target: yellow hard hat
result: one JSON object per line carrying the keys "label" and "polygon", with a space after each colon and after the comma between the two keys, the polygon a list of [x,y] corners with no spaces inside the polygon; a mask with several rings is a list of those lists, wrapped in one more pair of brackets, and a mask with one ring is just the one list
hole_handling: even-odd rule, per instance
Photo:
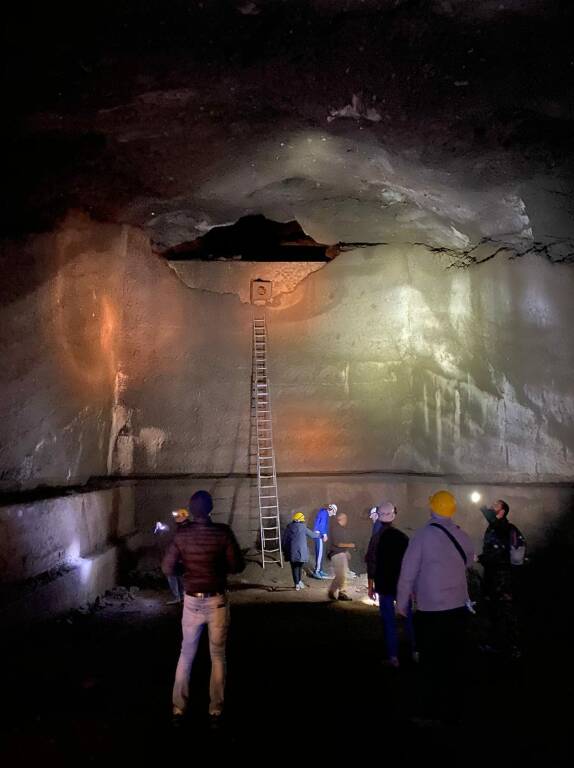
{"label": "yellow hard hat", "polygon": [[172,516],[174,517],[176,523],[181,523],[189,518],[189,511],[183,507],[172,512]]}
{"label": "yellow hard hat", "polygon": [[447,491],[438,491],[429,498],[429,502],[431,509],[435,514],[446,517],[452,517],[456,511],[456,501],[453,495]]}
{"label": "yellow hard hat", "polygon": [[300,512],[297,512],[293,514],[292,520],[295,522],[305,522],[305,518],[304,514]]}

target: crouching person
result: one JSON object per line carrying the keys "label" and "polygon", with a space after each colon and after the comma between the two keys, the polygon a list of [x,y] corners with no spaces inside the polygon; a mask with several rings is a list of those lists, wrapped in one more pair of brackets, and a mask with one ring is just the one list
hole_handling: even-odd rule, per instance
{"label": "crouching person", "polygon": [[223,712],[226,669],[225,649],[229,619],[229,607],[226,595],[226,574],[240,572],[244,567],[244,561],[236,539],[229,526],[212,522],[210,515],[213,507],[212,496],[207,491],[197,491],[190,499],[189,512],[194,522],[179,528],[164,557],[162,564],[164,574],[168,577],[176,575],[178,562],[183,563],[183,576],[185,591],[182,621],[183,639],[173,687],[173,712],[174,724],[180,724],[188,704],[190,673],[204,626],[208,628],[211,667],[209,712],[212,725],[219,724]]}

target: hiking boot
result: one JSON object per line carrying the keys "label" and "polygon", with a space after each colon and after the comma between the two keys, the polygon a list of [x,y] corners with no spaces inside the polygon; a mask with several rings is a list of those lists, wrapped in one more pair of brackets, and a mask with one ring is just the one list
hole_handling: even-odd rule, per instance
{"label": "hiking boot", "polygon": [[209,714],[209,726],[210,730],[220,730],[223,725],[223,713],[215,713],[213,714]]}
{"label": "hiking boot", "polygon": [[344,592],[340,592],[338,599],[340,601],[352,601],[352,598],[345,593]]}
{"label": "hiking boot", "polygon": [[179,708],[174,706],[172,711],[172,715],[171,722],[173,728],[179,728],[183,725],[185,714],[183,710]]}

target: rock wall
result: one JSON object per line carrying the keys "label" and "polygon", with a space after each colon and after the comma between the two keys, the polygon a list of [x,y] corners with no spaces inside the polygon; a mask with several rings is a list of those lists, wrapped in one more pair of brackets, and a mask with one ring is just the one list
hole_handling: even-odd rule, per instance
{"label": "rock wall", "polygon": [[[364,559],[372,525],[368,515],[370,507],[390,499],[399,509],[396,524],[409,535],[428,520],[428,497],[440,488],[449,489],[456,496],[458,508],[456,520],[471,536],[479,552],[486,524],[479,510],[480,505],[502,498],[509,503],[513,520],[528,538],[529,554],[535,554],[546,546],[554,531],[565,527],[570,531],[574,498],[574,485],[484,485],[447,482],[443,478],[395,476],[374,473],[370,475],[332,475],[279,477],[279,493],[282,526],[290,522],[293,511],[302,511],[311,526],[319,506],[332,502],[349,515],[349,532],[357,546],[352,565],[357,572],[365,572]],[[161,554],[173,534],[174,526],[170,514],[171,510],[185,506],[190,495],[198,489],[208,490],[214,497],[213,520],[231,525],[242,547],[250,550],[257,560],[258,521],[255,481],[247,478],[188,478],[140,481],[133,486],[136,511],[137,534],[129,540],[142,571],[159,567]],[[157,520],[170,525],[170,530],[158,535],[153,532]],[[478,491],[482,498],[479,504],[472,503],[469,495],[474,491]]]}
{"label": "rock wall", "polygon": [[123,566],[122,559],[129,538],[135,531],[134,498],[132,488],[117,488],[63,496],[41,501],[0,507],[0,616],[5,622],[35,620],[63,613],[92,602],[107,590],[115,586]]}
{"label": "rock wall", "polygon": [[[266,278],[274,279],[274,299],[268,308],[269,356],[278,470],[284,473],[412,472],[446,474],[470,481],[509,482],[571,481],[574,443],[574,404],[570,383],[574,352],[571,341],[574,270],[567,264],[552,264],[536,254],[512,260],[503,256],[465,269],[448,268],[443,256],[422,246],[369,247],[348,252],[313,273],[299,270],[301,280],[293,289],[293,270],[267,265]],[[57,233],[8,252],[22,262],[4,287],[0,347],[7,364],[1,371],[3,436],[0,451],[0,468],[4,489],[76,483],[94,475],[239,474],[248,472],[250,440],[251,306],[245,302],[249,278],[258,276],[244,265],[215,265],[209,290],[203,269],[199,288],[187,274],[180,279],[161,258],[153,255],[144,234],[126,227],[100,225],[75,216]]]}

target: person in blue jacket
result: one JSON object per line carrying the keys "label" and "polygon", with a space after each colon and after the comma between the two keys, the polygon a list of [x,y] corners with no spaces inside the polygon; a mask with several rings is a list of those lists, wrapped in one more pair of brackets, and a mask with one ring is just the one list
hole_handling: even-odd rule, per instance
{"label": "person in blue jacket", "polygon": [[320,579],[330,579],[329,575],[322,570],[322,563],[324,552],[324,544],[328,541],[329,522],[329,518],[335,516],[338,508],[336,504],[332,504],[321,508],[316,515],[314,523],[314,532],[318,534],[315,540],[315,549],[316,563],[313,577]]}
{"label": "person in blue jacket", "polygon": [[282,542],[283,552],[286,560],[290,562],[295,588],[298,592],[306,587],[302,580],[302,572],[303,566],[309,559],[309,552],[307,542],[307,538],[316,539],[320,535],[316,532],[312,531],[306,527],[304,514],[300,512],[296,512],[293,516],[292,521],[286,528],[284,533]]}

